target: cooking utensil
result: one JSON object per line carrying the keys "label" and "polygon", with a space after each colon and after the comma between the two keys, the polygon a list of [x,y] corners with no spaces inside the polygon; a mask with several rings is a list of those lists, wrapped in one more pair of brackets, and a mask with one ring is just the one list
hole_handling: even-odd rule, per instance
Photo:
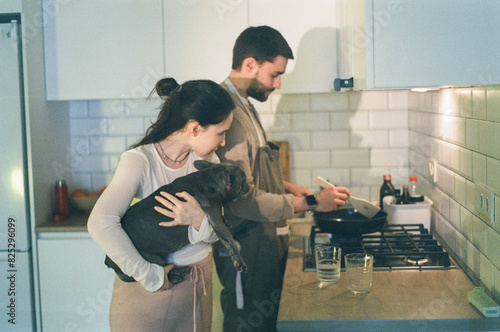
{"label": "cooking utensil", "polygon": [[319,228],[321,232],[336,234],[365,234],[380,231],[386,223],[387,213],[381,210],[372,218],[367,218],[354,209],[350,208],[343,208],[338,210],[326,212],[321,212],[315,211],[313,214],[314,221]]}
{"label": "cooking utensil", "polygon": [[[382,209],[372,204],[368,201],[357,197],[350,196],[347,201],[356,209],[359,213],[368,218],[372,218]],[[335,186],[323,178],[319,176],[317,176],[314,182],[324,188],[335,187]]]}

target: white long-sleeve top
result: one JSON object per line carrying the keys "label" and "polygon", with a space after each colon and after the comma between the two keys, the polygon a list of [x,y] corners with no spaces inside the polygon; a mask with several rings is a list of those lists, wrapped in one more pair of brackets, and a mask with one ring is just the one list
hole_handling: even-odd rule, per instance
{"label": "white long-sleeve top", "polygon": [[[187,163],[179,169],[174,169],[165,165],[153,144],[148,144],[123,152],[113,178],[97,202],[89,217],[88,230],[92,238],[103,250],[121,269],[125,273],[140,282],[143,287],[149,291],[157,291],[164,283],[164,269],[160,266],[146,261],[136,249],[130,239],[121,226],[120,220],[129,207],[134,197],[141,199],[149,195],[161,186],[170,183],[176,179],[196,171],[193,162],[202,159],[193,152],[189,155]],[[199,231],[190,226],[188,232],[190,244],[182,249],[170,255],[168,261],[176,265],[187,265],[196,263],[210,254],[211,250],[211,243],[217,241],[217,237],[205,216]],[[218,157],[213,153],[210,162],[219,162]]]}

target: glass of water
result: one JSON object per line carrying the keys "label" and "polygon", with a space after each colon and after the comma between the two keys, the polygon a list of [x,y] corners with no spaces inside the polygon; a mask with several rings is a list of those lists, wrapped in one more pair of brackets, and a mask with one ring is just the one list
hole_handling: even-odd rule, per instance
{"label": "glass of water", "polygon": [[345,255],[345,262],[347,285],[348,289],[355,293],[365,293],[369,291],[372,285],[373,256],[368,254],[360,253],[356,253],[354,254],[349,254]]}
{"label": "glass of water", "polygon": [[315,247],[315,254],[317,274],[318,279],[323,283],[334,284],[338,281],[340,277],[341,261],[341,248],[328,244],[320,244]]}

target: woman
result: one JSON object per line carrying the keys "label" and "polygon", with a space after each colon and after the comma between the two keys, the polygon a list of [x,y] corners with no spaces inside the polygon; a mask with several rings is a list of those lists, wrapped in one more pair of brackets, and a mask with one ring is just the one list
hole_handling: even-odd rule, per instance
{"label": "woman", "polygon": [[[110,323],[112,331],[171,331],[210,330],[212,311],[211,279],[212,271],[211,243],[217,240],[201,207],[192,196],[185,192],[179,193],[174,196],[164,193],[157,199],[164,207],[156,206],[156,211],[174,219],[169,222],[162,222],[159,226],[170,227],[188,224],[190,245],[172,254],[169,258],[170,265],[163,267],[148,262],[141,257],[127,235],[121,227],[120,220],[135,197],[140,198],[146,197],[159,187],[196,170],[192,164],[199,159],[220,162],[213,151],[225,144],[225,134],[232,122],[234,103],[226,91],[214,82],[204,80],[187,82],[179,86],[173,78],[165,78],[156,83],[155,91],[165,100],[156,122],[152,124],[141,141],[122,154],[113,179],[96,204],[89,218],[88,230],[94,240],[125,273],[139,282],[126,283],[115,277],[110,313]],[[168,282],[167,273],[174,266],[192,265],[191,274],[174,287]]]}

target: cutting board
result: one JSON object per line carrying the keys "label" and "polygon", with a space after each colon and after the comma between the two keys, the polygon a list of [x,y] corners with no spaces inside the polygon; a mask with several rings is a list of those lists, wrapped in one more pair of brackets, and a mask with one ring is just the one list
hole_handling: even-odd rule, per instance
{"label": "cutting board", "polygon": [[285,181],[290,182],[291,176],[290,150],[289,143],[288,141],[270,141],[274,144],[277,145],[280,149],[280,161],[283,179]]}

